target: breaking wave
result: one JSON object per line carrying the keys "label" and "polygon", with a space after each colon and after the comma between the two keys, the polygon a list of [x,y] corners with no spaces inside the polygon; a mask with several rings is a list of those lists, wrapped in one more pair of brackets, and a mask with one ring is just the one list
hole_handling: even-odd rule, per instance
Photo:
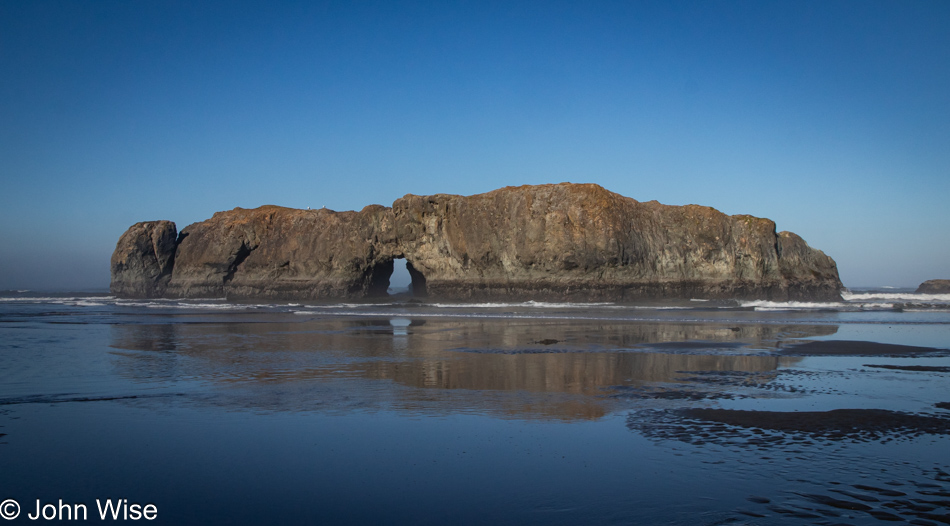
{"label": "breaking wave", "polygon": [[942,303],[950,305],[950,294],[930,294],[906,292],[898,292],[894,293],[888,292],[865,292],[855,293],[848,291],[844,291],[841,296],[846,302],[888,301],[918,303]]}
{"label": "breaking wave", "polygon": [[574,308],[597,307],[619,308],[623,307],[610,302],[588,302],[590,303],[557,302],[524,301],[526,302],[508,303],[495,303],[491,302],[479,303],[435,303],[427,304],[428,306],[440,308],[552,308],[557,309]]}
{"label": "breaking wave", "polygon": [[418,299],[380,298],[374,302],[339,302],[335,303],[275,302],[258,303],[229,301],[225,298],[123,299],[104,293],[39,293],[24,294],[18,291],[0,291],[0,304],[5,310],[14,309],[16,305],[32,305],[43,304],[71,309],[89,309],[89,313],[130,312],[143,309],[166,311],[254,313],[284,313],[336,315],[372,315],[399,313],[421,316],[558,317],[588,317],[592,319],[619,318],[644,319],[654,315],[668,320],[672,316],[718,319],[728,316],[745,316],[742,312],[782,313],[789,312],[798,317],[812,313],[815,319],[830,319],[827,314],[865,312],[879,320],[886,312],[888,318],[897,321],[911,318],[900,313],[924,313],[914,318],[928,321],[950,311],[950,294],[926,294],[876,289],[878,290],[842,291],[842,301],[808,302],[804,301],[732,300],[709,300],[700,298],[631,304],[604,302],[535,301],[507,302],[428,302]]}
{"label": "breaking wave", "polygon": [[12,297],[0,297],[0,302],[9,303],[55,304],[73,306],[104,306],[115,303],[116,298],[112,296],[45,296],[29,297],[16,296]]}
{"label": "breaking wave", "polygon": [[738,302],[742,307],[751,308],[757,311],[837,311],[844,312],[867,311],[940,311],[950,309],[950,294],[926,294],[910,292],[869,291],[853,292],[845,289],[841,294],[843,301],[839,302],[813,302],[795,301],[783,302],[760,300]]}
{"label": "breaking wave", "polygon": [[761,300],[756,300],[752,301],[741,301],[740,306],[747,308],[753,308],[757,311],[855,311],[878,310],[893,310],[897,307],[891,303],[859,303],[837,302],[798,302],[794,301],[784,302],[780,302]]}

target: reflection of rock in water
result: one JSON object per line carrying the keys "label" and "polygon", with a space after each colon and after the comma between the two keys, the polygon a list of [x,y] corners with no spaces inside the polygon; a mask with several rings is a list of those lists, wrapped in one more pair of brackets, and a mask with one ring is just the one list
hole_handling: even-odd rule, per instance
{"label": "reflection of rock in water", "polygon": [[[439,339],[444,342],[456,342],[444,348],[459,348],[470,351],[495,352],[521,352],[527,349],[548,352],[552,350],[632,349],[649,348],[671,351],[701,352],[705,350],[715,351],[732,346],[739,347],[745,346],[766,351],[778,349],[788,340],[830,335],[837,331],[837,325],[793,325],[747,324],[738,325],[688,322],[601,321],[545,320],[541,319],[523,320],[476,320],[429,320],[429,325],[436,324],[444,333]],[[536,342],[558,340],[557,344],[550,347],[540,345]]]}
{"label": "reflection of rock in water", "polygon": [[176,351],[182,336],[181,324],[156,324],[140,325],[136,324],[120,325],[113,325],[113,347],[132,350],[153,351]]}
{"label": "reflection of rock in water", "polygon": [[647,353],[576,353],[498,355],[494,354],[464,354],[444,360],[424,360],[406,363],[373,362],[366,370],[367,377],[383,379],[391,378],[406,385],[447,389],[516,390],[598,394],[602,388],[651,382],[667,382],[681,376],[680,371],[688,370],[733,371],[773,371],[779,364],[779,358],[762,356],[726,356]]}
{"label": "reflection of rock in water", "polygon": [[121,351],[116,352],[127,359],[119,361],[120,374],[129,378],[151,381],[163,381],[177,378],[183,374],[188,375],[187,371],[180,369],[182,345],[186,344],[181,324],[155,324],[143,325],[112,325],[113,348],[135,351],[143,351],[130,353]]}
{"label": "reflection of rock in water", "polygon": [[[399,317],[363,318],[339,318],[302,320],[298,317],[284,318],[276,322],[272,319],[214,323],[208,323],[206,315],[194,316],[203,323],[192,323],[188,315],[177,315],[167,323],[142,325],[114,325],[112,346],[116,348],[148,351],[177,349],[200,352],[222,345],[257,351],[351,350],[356,353],[393,351],[393,336],[406,336],[409,351],[417,356],[460,348],[493,352],[522,352],[527,349],[543,349],[547,351],[592,351],[648,348],[669,351],[701,352],[744,347],[765,351],[778,349],[786,340],[834,334],[838,327],[831,325],[795,325],[747,324],[732,326],[711,323],[630,321],[596,322],[586,320],[542,319],[474,319],[466,320]],[[557,340],[557,345],[541,345],[536,342]]]}
{"label": "reflection of rock in water", "polygon": [[[258,396],[241,399],[252,406],[275,398],[266,393],[279,389],[281,395],[269,408],[293,407],[295,397],[313,400],[312,382],[331,382],[336,395],[318,394],[326,400],[349,398],[367,402],[444,404],[443,411],[465,410],[491,397],[491,406],[506,414],[540,414],[562,418],[592,418],[604,415],[607,390],[680,380],[688,370],[690,375],[712,371],[752,372],[764,384],[776,368],[795,359],[739,352],[747,344],[756,350],[770,347],[787,336],[834,332],[834,327],[750,325],[737,329],[709,324],[628,322],[596,323],[565,320],[457,320],[397,318],[338,318],[307,320],[292,317],[257,323],[190,323],[187,315],[174,318],[173,323],[144,325],[113,325],[114,363],[123,377],[145,382],[178,378],[259,391]],[[704,343],[698,347],[662,342],[700,338]],[[474,391],[448,396],[417,391]],[[644,344],[657,344],[663,352],[645,352]],[[355,379],[379,382],[372,391]],[[542,346],[535,342],[558,339],[557,345]],[[462,346],[488,352],[458,352]],[[535,348],[551,352],[524,352]]]}

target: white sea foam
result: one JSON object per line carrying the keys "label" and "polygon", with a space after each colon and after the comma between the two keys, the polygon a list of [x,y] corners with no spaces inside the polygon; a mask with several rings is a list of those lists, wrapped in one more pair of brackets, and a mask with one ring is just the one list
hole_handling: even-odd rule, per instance
{"label": "white sea foam", "polygon": [[60,298],[53,298],[45,297],[47,298],[37,297],[0,297],[0,302],[47,302],[51,301],[55,299],[62,299]]}
{"label": "white sea foam", "polygon": [[[337,303],[333,304],[313,305],[307,305],[307,308],[320,309],[339,309],[343,308],[350,309],[365,307],[371,307],[388,306],[392,303],[379,304],[365,303]],[[290,306],[295,306],[300,304],[293,304]]]}
{"label": "white sea foam", "polygon": [[739,305],[745,308],[752,307],[756,310],[835,310],[843,308],[848,305],[840,302],[796,302],[792,301],[786,302],[781,302],[761,300],[753,300],[751,301],[741,301]]}
{"label": "white sea foam", "polygon": [[888,303],[856,303],[834,302],[798,302],[794,301],[784,302],[780,302],[760,300],[753,301],[743,301],[739,303],[744,308],[752,307],[757,311],[804,311],[827,310],[852,311],[855,310],[889,310],[894,309],[894,304]]}
{"label": "white sea foam", "polygon": [[533,308],[553,308],[557,309],[570,308],[605,307],[609,308],[621,307],[609,302],[580,302],[576,303],[570,302],[545,302],[531,301],[512,303],[498,303],[494,302],[478,303],[437,303],[427,304],[427,306],[442,308],[520,308],[524,307]]}
{"label": "white sea foam", "polygon": [[908,292],[904,293],[853,293],[849,291],[842,292],[842,299],[851,302],[859,302],[879,300],[890,301],[901,301],[918,303],[923,302],[927,302],[950,303],[950,294],[934,294],[912,293]]}
{"label": "white sea foam", "polygon": [[159,308],[197,309],[218,310],[248,310],[272,307],[275,305],[247,304],[219,303],[203,303],[179,302],[174,304],[158,305],[151,305],[148,307]]}
{"label": "white sea foam", "polygon": [[100,296],[86,297],[78,296],[76,297],[4,297],[0,298],[0,302],[36,303],[43,303],[66,304],[72,305],[78,302],[93,302],[112,301],[116,299],[111,296]]}
{"label": "white sea foam", "polygon": [[29,304],[47,304],[81,308],[100,308],[112,306],[122,308],[167,309],[213,312],[290,312],[295,311],[299,314],[364,315],[376,315],[390,311],[405,314],[405,309],[412,306],[414,314],[462,317],[497,317],[546,317],[542,312],[552,313],[551,317],[573,317],[589,310],[591,319],[619,316],[649,316],[648,312],[673,311],[708,311],[713,309],[725,312],[736,307],[766,312],[772,311],[811,312],[827,311],[850,312],[904,311],[913,312],[944,312],[950,308],[950,294],[920,294],[908,292],[855,292],[843,291],[843,302],[804,302],[754,301],[712,302],[702,299],[691,299],[689,303],[648,305],[620,305],[609,302],[558,302],[528,301],[520,302],[438,303],[406,304],[389,300],[376,303],[339,303],[310,305],[305,303],[232,303],[223,298],[203,298],[121,299],[108,295],[89,296],[81,294],[59,296],[38,294],[20,297],[0,297],[0,305]]}
{"label": "white sea foam", "polygon": [[[498,313],[481,311],[463,312],[456,311],[448,312],[434,312],[430,311],[407,313],[401,310],[397,311],[374,311],[370,312],[350,311],[344,312],[304,310],[291,311],[296,315],[308,315],[354,317],[367,317],[380,318],[384,317],[401,318],[409,317],[428,318],[463,318],[486,319],[516,319],[573,320],[596,321],[623,321],[624,317],[577,315],[556,314],[549,311],[544,313],[536,312],[514,313],[510,312]],[[663,321],[658,318],[636,318],[640,321]]]}

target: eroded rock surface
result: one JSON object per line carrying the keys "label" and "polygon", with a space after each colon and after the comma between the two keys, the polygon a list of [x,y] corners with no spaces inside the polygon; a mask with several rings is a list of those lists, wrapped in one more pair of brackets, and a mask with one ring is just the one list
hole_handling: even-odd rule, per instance
{"label": "eroded rock surface", "polygon": [[918,289],[915,291],[918,293],[941,294],[950,293],[950,279],[935,279],[926,281],[919,285]]}
{"label": "eroded rock surface", "polygon": [[184,228],[174,249],[171,277],[158,279],[162,286],[148,285],[151,274],[134,270],[148,265],[152,256],[136,247],[147,246],[152,238],[138,223],[122,236],[112,259],[113,292],[120,295],[145,296],[304,299],[316,300],[385,295],[395,258],[406,257],[415,293],[456,300],[482,299],[589,300],[631,301],[648,298],[687,298],[838,299],[841,285],[834,261],[790,232],[777,233],[773,221],[745,215],[728,216],[711,208],[696,205],[672,206],[626,198],[593,184],[566,184],[512,187],[472,196],[445,195],[404,196],[389,208],[373,204],[358,212],[292,209],[273,206],[216,213],[211,219]]}
{"label": "eroded rock surface", "polygon": [[506,188],[474,196],[407,196],[393,203],[397,239],[408,260],[425,276],[429,294],[456,299],[484,299],[489,298],[602,300],[627,301],[645,298],[712,298],[825,299],[838,298],[841,285],[834,261],[790,232],[776,233],[773,221],[745,215],[728,216],[712,208],[694,205],[670,206],[652,202],[642,203],[593,185],[562,184]]}
{"label": "eroded rock surface", "polygon": [[176,225],[170,221],[148,221],[134,224],[121,236],[111,259],[111,290],[113,294],[129,297],[160,297],[165,295],[167,284],[171,277],[177,245],[177,234]]}
{"label": "eroded rock surface", "polygon": [[211,219],[191,225],[182,230],[176,261],[176,270],[168,285],[167,295],[181,297],[205,297],[299,299],[358,297],[386,294],[393,267],[391,250],[394,244],[392,234],[392,211],[374,204],[358,212],[336,212],[328,210],[302,210],[273,206],[265,206],[250,210],[240,208],[215,214]]}

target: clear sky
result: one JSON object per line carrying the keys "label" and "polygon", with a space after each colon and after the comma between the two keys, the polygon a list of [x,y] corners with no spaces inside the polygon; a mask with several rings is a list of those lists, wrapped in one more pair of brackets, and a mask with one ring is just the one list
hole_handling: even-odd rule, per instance
{"label": "clear sky", "polygon": [[0,289],[107,288],[110,256],[120,235],[135,221],[169,219],[182,228],[221,210],[270,204],[351,210],[375,203],[388,205],[406,193],[479,193],[509,185],[588,181],[642,201],[709,205],[729,214],[747,213],[772,219],[836,259],[845,285],[915,286],[925,279],[950,277],[950,1],[555,1],[324,2],[0,0]]}

